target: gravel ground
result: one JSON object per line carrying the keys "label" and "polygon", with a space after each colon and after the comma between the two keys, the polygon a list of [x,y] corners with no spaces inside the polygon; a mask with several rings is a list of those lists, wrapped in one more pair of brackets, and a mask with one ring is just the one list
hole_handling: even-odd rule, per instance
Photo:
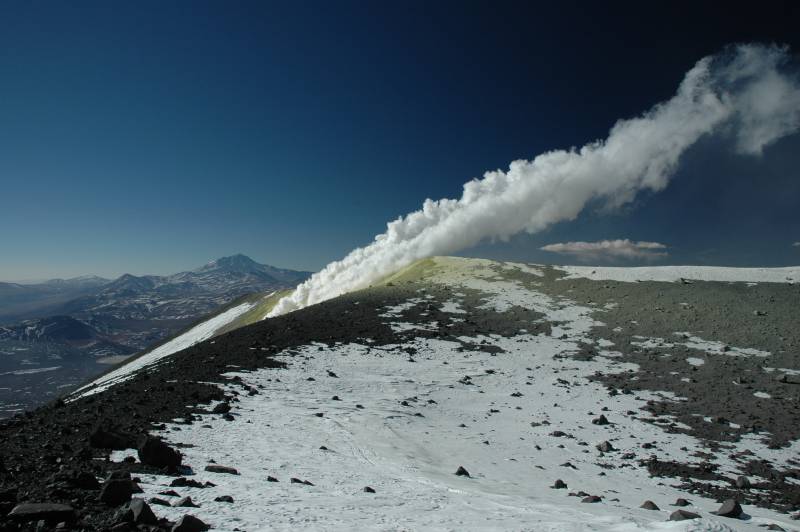
{"label": "gravel ground", "polygon": [[[513,337],[522,328],[531,333],[550,333],[552,324],[528,309],[514,308],[502,315],[481,308],[481,292],[459,289],[467,319],[456,320],[441,308],[452,296],[452,289],[408,278],[353,294],[231,332],[173,355],[153,373],[142,373],[104,393],[66,403],[59,401],[0,423],[0,516],[5,515],[16,503],[26,501],[68,503],[77,511],[76,529],[103,530],[116,523],[117,508],[99,501],[97,490],[78,486],[68,480],[83,470],[103,479],[111,470],[124,469],[135,474],[159,470],[142,464],[116,464],[104,460],[111,451],[90,445],[90,434],[98,428],[115,431],[140,441],[154,427],[180,417],[190,424],[204,404],[225,398],[215,384],[227,380],[221,374],[236,366],[240,370],[282,366],[271,358],[275,353],[312,342],[328,344],[358,342],[370,337],[376,346],[400,343],[414,335],[458,341],[458,337],[494,334]],[[774,369],[800,370],[800,286],[768,284],[753,286],[713,282],[675,283],[622,283],[577,279],[559,280],[563,273],[545,268],[543,277],[503,268],[502,275],[550,295],[597,308],[597,319],[605,323],[591,331],[594,338],[612,341],[623,360],[637,364],[640,370],[624,374],[597,374],[593,378],[609,386],[609,393],[635,393],[640,390],[668,391],[690,400],[643,403],[642,421],[675,420],[658,425],[668,431],[687,431],[708,441],[709,454],[730,452],[730,445],[753,432],[778,449],[800,438],[800,376]],[[686,488],[719,497],[732,496],[746,502],[791,511],[800,506],[800,468],[765,461],[745,453],[738,458],[743,471],[769,479],[761,491],[750,492],[716,484],[713,472],[696,467],[697,457],[687,457],[686,463],[660,462],[657,457],[641,465],[655,475],[677,477]],[[432,296],[427,306],[417,305],[403,316],[411,321],[437,323],[428,331],[393,332],[380,315],[382,309],[418,297],[422,287]],[[730,346],[713,355],[695,347],[668,344],[689,342],[692,336]],[[0,517],[0,530],[34,527]],[[735,356],[743,347],[769,352],[768,356]],[[576,356],[591,357],[602,355],[597,345],[589,345]],[[664,339],[661,345],[638,345],[643,337]],[[461,341],[464,350],[482,350],[488,347]],[[163,520],[152,529],[169,529],[171,524]],[[686,359],[703,360],[702,365],[687,364]]]}

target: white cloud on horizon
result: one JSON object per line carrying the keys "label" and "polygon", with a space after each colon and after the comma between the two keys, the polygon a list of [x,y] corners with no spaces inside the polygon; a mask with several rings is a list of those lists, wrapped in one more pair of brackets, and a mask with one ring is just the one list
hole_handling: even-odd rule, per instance
{"label": "white cloud on horizon", "polygon": [[615,240],[606,240],[595,242],[571,242],[550,244],[539,248],[545,251],[567,255],[571,256],[581,261],[622,259],[627,260],[654,260],[668,256],[666,245],[660,243],[641,241],[637,242],[626,239],[617,239]]}
{"label": "white cloud on horizon", "polygon": [[800,247],[800,241],[796,242],[795,242],[791,245],[794,247]]}

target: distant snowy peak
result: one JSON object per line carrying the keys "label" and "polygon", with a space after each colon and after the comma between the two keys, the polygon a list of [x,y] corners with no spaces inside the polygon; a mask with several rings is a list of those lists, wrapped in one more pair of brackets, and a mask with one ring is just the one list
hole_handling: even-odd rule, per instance
{"label": "distant snowy peak", "polygon": [[247,256],[242,254],[237,254],[230,256],[221,258],[211,262],[191,272],[197,274],[218,273],[249,274],[262,277],[268,276],[280,282],[293,284],[305,279],[310,275],[310,272],[297,271],[293,270],[277,268],[269,265],[259,263]]}

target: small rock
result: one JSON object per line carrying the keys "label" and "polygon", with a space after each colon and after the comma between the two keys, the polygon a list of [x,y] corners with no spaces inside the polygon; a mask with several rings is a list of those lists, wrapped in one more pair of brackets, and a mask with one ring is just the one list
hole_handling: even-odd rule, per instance
{"label": "small rock", "polygon": [[743,511],[740,505],[736,500],[732,499],[728,499],[723,502],[721,506],[714,514],[720,516],[734,518],[738,518],[743,512]]}
{"label": "small rock", "polygon": [[97,428],[90,434],[89,442],[92,447],[98,448],[118,450],[123,450],[136,447],[135,438],[127,434],[111,431],[107,431],[101,428]]}
{"label": "small rock", "polygon": [[233,500],[232,496],[227,495],[223,495],[215,498],[214,501],[218,502],[233,503],[234,499]]}
{"label": "small rock", "polygon": [[367,486],[363,488],[363,491],[366,493],[376,493],[376,492],[372,487],[368,486]]}
{"label": "small rock", "polygon": [[785,532],[785,529],[778,525],[773,523],[771,523],[765,528],[768,530],[776,531]]}
{"label": "small rock", "polygon": [[153,505],[167,506],[171,506],[171,505],[168,501],[155,497],[153,497],[149,499],[149,503]]}
{"label": "small rock", "polygon": [[334,378],[338,378],[338,375],[332,371],[328,370],[327,372],[328,376]]}
{"label": "small rock", "polygon": [[470,477],[469,473],[463,466],[459,466],[456,472],[455,471],[455,475],[459,476],[463,476]]}
{"label": "small rock", "polygon": [[215,464],[211,464],[204,467],[205,471],[210,472],[216,473],[225,474],[239,475],[239,471],[234,468]]}
{"label": "small rock", "polygon": [[132,518],[132,522],[136,524],[153,525],[157,524],[158,520],[154,513],[145,501],[138,498],[133,498],[127,506],[127,511],[130,512]]}
{"label": "small rock", "polygon": [[608,441],[604,441],[596,446],[597,449],[602,452],[611,452],[616,450]]}
{"label": "small rock", "polygon": [[171,505],[174,507],[194,507],[196,508],[200,506],[192,501],[191,497],[187,496],[180,499]]}
{"label": "small rock", "polygon": [[270,482],[278,482],[280,481],[276,478],[272,476],[267,476],[267,481]]}
{"label": "small rock", "polygon": [[64,504],[46,503],[23,503],[15,506],[8,515],[8,517],[18,521],[44,521],[54,524],[64,521],[71,522],[75,520],[75,513],[72,507]]}
{"label": "small rock", "polygon": [[648,510],[653,510],[657,511],[661,509],[653,502],[649,500],[646,500],[640,507],[640,508]]}
{"label": "small rock", "polygon": [[231,407],[229,403],[224,402],[215,406],[212,411],[213,414],[225,414],[230,412],[231,411]]}
{"label": "small rock", "polygon": [[138,456],[140,461],[144,464],[159,467],[167,467],[172,468],[180,466],[182,461],[182,454],[159,439],[148,437],[138,450]]}
{"label": "small rock", "polygon": [[205,532],[211,527],[194,516],[188,515],[183,515],[172,528],[170,532]]}
{"label": "small rock", "polygon": [[566,483],[562,480],[561,479],[557,479],[551,487],[553,489],[565,489],[568,487]]}
{"label": "small rock", "polygon": [[609,423],[608,418],[607,420],[606,416],[601,414],[599,417],[592,420],[592,423],[596,425],[608,425]]}
{"label": "small rock", "polygon": [[132,481],[120,479],[114,479],[106,482],[103,486],[100,493],[99,498],[100,501],[110,506],[118,506],[131,500],[131,497],[133,492]]}
{"label": "small rock", "polygon": [[735,482],[736,487],[740,489],[748,489],[751,487],[751,483],[748,477],[744,476],[738,476]]}
{"label": "small rock", "polygon": [[684,507],[690,505],[689,501],[683,498],[678,498],[674,504],[672,505],[675,506]]}
{"label": "small rock", "polygon": [[680,509],[671,513],[669,519],[671,521],[680,521],[701,518],[698,514],[684,510]]}
{"label": "small rock", "polygon": [[586,497],[581,500],[582,503],[597,503],[602,501],[601,497],[595,495],[591,495]]}

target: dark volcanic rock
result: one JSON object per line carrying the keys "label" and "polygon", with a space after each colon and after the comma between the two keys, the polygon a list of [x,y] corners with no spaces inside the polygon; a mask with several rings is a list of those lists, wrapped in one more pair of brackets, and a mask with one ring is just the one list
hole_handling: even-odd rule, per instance
{"label": "dark volcanic rock", "polygon": [[188,479],[184,477],[180,477],[170,482],[170,487],[186,487],[203,488],[207,487],[205,484],[200,482],[193,479]]}
{"label": "dark volcanic rock", "polygon": [[678,498],[674,504],[672,505],[682,507],[689,506],[690,503],[684,498]]}
{"label": "dark volcanic rock", "polygon": [[601,497],[594,495],[591,495],[587,496],[580,501],[583,503],[597,503],[602,501]]}
{"label": "dark volcanic rock", "polygon": [[363,491],[366,493],[376,493],[375,489],[369,486],[367,486],[363,488]]}
{"label": "dark volcanic rock", "polygon": [[44,503],[23,503],[14,507],[9,514],[10,518],[20,521],[38,521],[42,520],[50,523],[71,522],[76,518],[75,513],[72,507],[64,504]]}
{"label": "dark volcanic rock", "polygon": [[669,521],[680,521],[701,518],[698,514],[690,512],[685,510],[680,509],[676,510],[670,514]]}
{"label": "dark volcanic rock", "polygon": [[149,501],[150,504],[165,506],[171,506],[171,504],[167,501],[156,497],[152,497]]}
{"label": "dark volcanic rock", "polygon": [[459,466],[456,472],[455,471],[455,475],[460,476],[464,476],[468,477],[472,476],[470,474],[463,466]]}
{"label": "dark volcanic rock", "polygon": [[126,502],[130,501],[133,491],[133,484],[131,480],[117,479],[106,481],[102,488],[99,497],[100,501],[110,506],[118,506]]}
{"label": "dark volcanic rock", "polygon": [[105,430],[102,428],[96,428],[91,434],[89,440],[91,447],[118,450],[123,450],[136,447],[136,440],[133,436],[119,432]]}
{"label": "dark volcanic rock", "polygon": [[550,487],[553,489],[565,489],[568,487],[566,483],[562,480],[561,479],[557,479],[554,484],[554,485]]}
{"label": "dark volcanic rock", "polygon": [[650,510],[660,510],[660,508],[653,502],[649,500],[646,500],[640,507],[640,508]]}
{"label": "dark volcanic rock", "polygon": [[148,437],[138,450],[138,455],[141,463],[157,467],[161,467],[174,468],[181,465],[182,460],[182,456],[180,452],[172,448],[167,444],[159,439]]}
{"label": "dark volcanic rock", "polygon": [[199,505],[198,505],[192,501],[191,497],[186,496],[180,499],[171,505],[174,507],[199,507]]}
{"label": "dark volcanic rock", "polygon": [[205,471],[210,472],[216,473],[237,475],[240,473],[234,468],[215,464],[211,464],[204,467]]}
{"label": "dark volcanic rock", "polygon": [[686,511],[687,510],[676,510],[669,515],[669,521],[685,521],[689,519],[699,519],[700,517],[698,514]]}
{"label": "dark volcanic rock", "polygon": [[751,483],[748,477],[744,476],[738,476],[735,482],[736,487],[740,489],[747,489],[751,487]]}
{"label": "dark volcanic rock", "polygon": [[221,495],[223,496],[219,496],[214,499],[215,502],[220,502],[233,503],[234,501],[235,500],[231,497],[233,496],[225,495]]}
{"label": "dark volcanic rock", "polygon": [[210,528],[210,526],[194,516],[188,515],[183,515],[172,528],[171,532],[204,532]]}
{"label": "dark volcanic rock", "polygon": [[737,518],[743,513],[743,511],[740,505],[736,500],[732,499],[728,499],[723,502],[721,506],[717,511],[713,513],[719,516]]}
{"label": "dark volcanic rock", "polygon": [[143,500],[138,498],[133,498],[123,509],[120,513],[121,520],[137,524],[150,525],[154,525],[159,521],[147,503]]}
{"label": "dark volcanic rock", "polygon": [[604,441],[599,444],[596,447],[599,451],[604,452],[611,452],[616,450],[608,441]]}
{"label": "dark volcanic rock", "polygon": [[224,414],[230,412],[231,408],[229,403],[224,402],[217,405],[212,409],[212,413],[217,414]]}

